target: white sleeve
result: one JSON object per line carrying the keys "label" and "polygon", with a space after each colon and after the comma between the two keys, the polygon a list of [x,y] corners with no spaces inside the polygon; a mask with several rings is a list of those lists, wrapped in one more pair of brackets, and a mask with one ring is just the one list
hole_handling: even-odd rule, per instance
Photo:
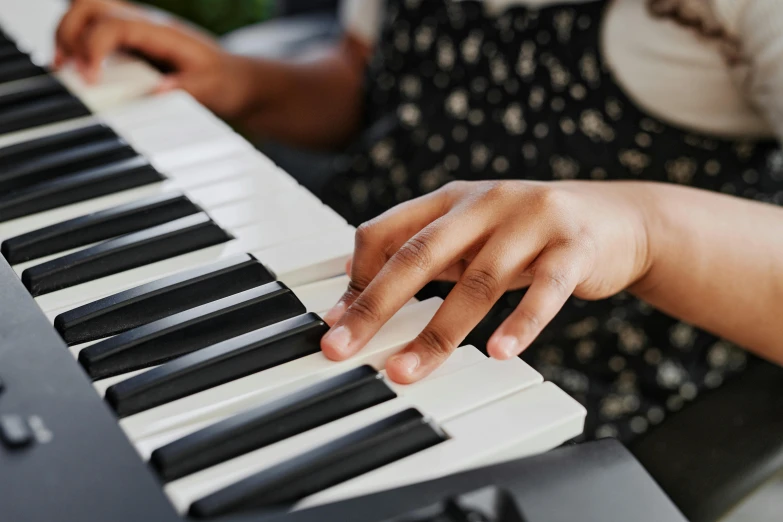
{"label": "white sleeve", "polygon": [[374,44],[378,38],[380,32],[383,12],[385,7],[385,0],[342,0],[340,7],[340,16],[343,27],[346,31],[370,44]]}
{"label": "white sleeve", "polygon": [[783,0],[716,0],[716,6],[728,29],[740,40],[743,58],[747,61],[750,68],[745,88],[755,106],[760,110],[774,130],[779,140],[783,141]]}

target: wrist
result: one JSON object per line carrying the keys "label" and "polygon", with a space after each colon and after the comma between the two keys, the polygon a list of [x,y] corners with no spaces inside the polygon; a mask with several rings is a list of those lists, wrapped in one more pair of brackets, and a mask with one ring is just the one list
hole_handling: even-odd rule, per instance
{"label": "wrist", "polygon": [[641,269],[636,280],[629,288],[631,292],[642,298],[655,290],[658,285],[658,274],[663,252],[667,251],[667,244],[671,239],[671,228],[668,223],[668,208],[671,203],[666,194],[668,187],[661,184],[648,182],[641,182],[633,189],[635,194],[634,203],[639,212],[642,225],[644,241],[644,257],[641,263]]}
{"label": "wrist", "polygon": [[220,86],[214,94],[215,98],[215,112],[224,119],[232,121],[241,119],[253,105],[254,92],[253,71],[253,64],[250,58],[223,52],[218,58],[220,62]]}

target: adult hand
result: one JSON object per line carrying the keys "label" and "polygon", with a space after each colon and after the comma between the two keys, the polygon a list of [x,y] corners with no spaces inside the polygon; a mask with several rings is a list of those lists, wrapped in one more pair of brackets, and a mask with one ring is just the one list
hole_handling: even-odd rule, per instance
{"label": "adult hand", "polygon": [[646,206],[642,183],[604,182],[565,182],[489,181],[452,183],[431,194],[399,205],[357,229],[355,253],[350,268],[351,283],[345,294],[324,319],[332,326],[320,344],[325,355],[334,360],[346,359],[360,350],[388,319],[428,282],[438,279],[458,282],[432,320],[413,342],[386,362],[387,374],[396,382],[409,383],[425,377],[443,362],[507,290],[530,286],[516,310],[507,318],[489,340],[487,348],[492,358],[505,359],[519,355],[552,319],[572,294],[584,299],[606,298],[632,285],[649,270]]}
{"label": "adult hand", "polygon": [[241,110],[249,83],[245,75],[243,59],[224,52],[216,42],[206,35],[173,20],[154,15],[149,11],[118,0],[73,0],[71,7],[60,22],[56,35],[55,68],[73,61],[87,82],[99,82],[103,60],[116,50],[135,51],[155,61],[163,62],[174,71],[164,78],[157,91],[163,91],[182,88],[219,115],[229,117]]}

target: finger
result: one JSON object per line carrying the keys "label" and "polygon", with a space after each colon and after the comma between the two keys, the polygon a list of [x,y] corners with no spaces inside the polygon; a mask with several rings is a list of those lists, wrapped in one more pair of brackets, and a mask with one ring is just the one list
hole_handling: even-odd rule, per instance
{"label": "finger", "polygon": [[59,48],[55,48],[55,53],[52,64],[53,68],[56,70],[60,69],[64,65],[66,61],[63,51]]}
{"label": "finger", "polygon": [[518,239],[506,234],[496,234],[469,265],[432,320],[413,342],[387,362],[386,369],[391,380],[402,383],[410,383],[425,377],[444,362],[489,311],[516,277],[520,269],[528,265],[538,254],[543,246],[533,234]]}
{"label": "finger", "polygon": [[[120,49],[138,52],[150,59],[170,65],[175,71],[180,72],[195,64],[202,63],[211,52],[199,39],[188,33],[141,18],[104,17],[94,23],[85,35],[81,55],[87,63],[91,74],[99,74],[101,64],[110,54]],[[178,82],[180,84],[186,79],[183,75]]]}
{"label": "finger", "polygon": [[[342,316],[322,340],[322,349],[327,357],[340,360],[349,357],[361,349],[383,324],[418,292],[426,284],[463,256],[465,252],[482,239],[487,228],[486,219],[477,219],[473,216],[466,221],[458,214],[447,214],[428,225],[404,244],[386,263],[377,275],[347,308]],[[353,278],[358,266],[354,265]]]}
{"label": "finger", "polygon": [[412,200],[397,206],[358,228],[356,234],[354,253],[349,273],[351,281],[347,290],[334,307],[323,317],[328,324],[335,324],[349,307],[379,272],[390,258],[404,243],[430,223],[442,216],[445,211],[442,193],[435,192],[423,197]]}
{"label": "finger", "polygon": [[84,75],[88,82],[95,82],[99,80],[102,64],[106,57],[120,48],[125,37],[127,21],[115,19],[104,19],[87,29],[83,37],[83,41],[78,54],[85,67]]}
{"label": "finger", "polygon": [[455,263],[439,274],[435,279],[438,281],[451,282],[455,282],[459,281],[468,265],[468,262],[465,260],[460,260]]}
{"label": "finger", "polygon": [[169,75],[163,77],[156,87],[152,91],[153,94],[160,94],[176,90],[181,88],[181,84],[180,80],[177,76],[173,75]]}
{"label": "finger", "polygon": [[574,291],[580,280],[582,271],[581,267],[582,263],[581,257],[575,250],[564,247],[545,251],[534,262],[534,273],[532,283],[518,306],[493,334],[486,345],[489,355],[497,359],[506,359],[517,356],[528,347],[560,310]]}
{"label": "finger", "polygon": [[81,2],[79,3],[74,3],[67,13],[63,17],[58,26],[55,37],[56,47],[62,54],[63,60],[71,59],[77,53],[83,31],[101,11],[101,3]]}

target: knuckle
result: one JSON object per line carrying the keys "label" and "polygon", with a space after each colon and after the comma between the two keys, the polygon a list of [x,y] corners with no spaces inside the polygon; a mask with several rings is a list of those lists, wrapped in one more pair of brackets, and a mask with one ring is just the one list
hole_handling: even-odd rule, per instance
{"label": "knuckle", "polygon": [[484,183],[483,198],[492,201],[504,199],[509,193],[511,189],[509,183],[505,181],[496,180],[494,181],[488,181]]}
{"label": "knuckle", "polygon": [[441,187],[438,191],[443,193],[452,195],[464,192],[471,183],[463,180],[454,180],[447,183]]}
{"label": "knuckle", "polygon": [[376,227],[374,221],[370,221],[363,223],[356,229],[355,236],[355,244],[357,249],[366,247],[367,245],[371,243],[375,235]]}
{"label": "knuckle", "polygon": [[356,299],[362,294],[371,281],[367,279],[358,274],[352,277],[348,284],[348,288],[346,294],[349,298]]}
{"label": "knuckle", "polygon": [[462,180],[454,180],[444,185],[439,189],[436,192],[440,206],[441,213],[445,214],[452,208],[454,204],[462,199],[471,193],[471,190],[475,182],[471,182]]}
{"label": "knuckle", "polygon": [[515,317],[516,321],[522,324],[525,329],[535,331],[541,330],[542,325],[542,321],[539,315],[533,310],[526,307],[522,307],[517,310]]}
{"label": "knuckle", "polygon": [[537,275],[543,283],[551,290],[555,292],[560,296],[568,296],[571,292],[570,275],[567,270],[550,268],[540,271]]}
{"label": "knuckle", "polygon": [[417,338],[419,343],[432,355],[439,359],[444,359],[450,355],[456,344],[444,333],[437,327],[430,325],[421,332]]}
{"label": "knuckle", "polygon": [[368,294],[361,294],[353,303],[345,313],[365,323],[376,323],[380,321],[382,316],[380,309],[380,303],[372,296]]}
{"label": "knuckle", "polygon": [[483,267],[468,269],[463,276],[461,283],[465,294],[472,301],[482,304],[486,304],[494,302],[501,286],[499,278],[494,270]]}
{"label": "knuckle", "polygon": [[547,186],[540,186],[535,188],[530,195],[533,200],[533,207],[539,212],[550,214],[559,215],[570,208],[569,195],[563,190]]}
{"label": "knuckle", "polygon": [[426,234],[421,233],[407,241],[397,252],[394,256],[397,262],[408,268],[422,272],[427,272],[433,263],[433,253]]}
{"label": "knuckle", "polygon": [[344,297],[346,299],[356,299],[363,291],[367,286],[353,277],[349,282]]}

